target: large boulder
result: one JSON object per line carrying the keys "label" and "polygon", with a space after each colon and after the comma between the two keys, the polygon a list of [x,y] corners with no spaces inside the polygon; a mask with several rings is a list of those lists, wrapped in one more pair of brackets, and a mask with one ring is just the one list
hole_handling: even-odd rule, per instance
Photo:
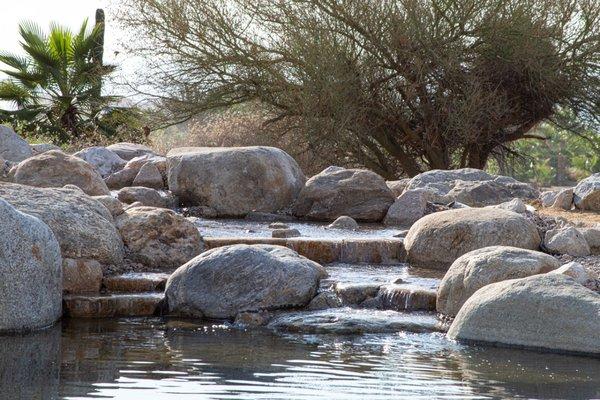
{"label": "large boulder", "polygon": [[136,202],[139,202],[145,206],[165,208],[168,208],[174,201],[165,194],[165,195],[158,191],[157,190],[145,187],[139,187],[135,186],[133,187],[126,187],[119,190],[117,194],[118,200],[126,204],[132,204]]}
{"label": "large boulder", "polygon": [[121,264],[123,259],[123,244],[114,224],[112,215],[103,204],[75,189],[37,188],[18,184],[0,183],[0,196],[13,205],[18,210],[37,217],[47,224],[54,233],[60,245],[63,257],[77,259],[81,258],[94,259],[104,264]]}
{"label": "large boulder", "polygon": [[425,189],[415,189],[411,190],[407,190],[398,197],[388,210],[383,221],[385,225],[408,227],[427,214],[427,208],[428,202],[444,202],[445,199],[433,192]]}
{"label": "large boulder", "polygon": [[144,145],[132,143],[124,142],[117,143],[107,146],[107,149],[112,151],[118,155],[121,158],[128,161],[136,157],[142,156],[150,154],[155,154],[152,149]]}
{"label": "large boulder", "polygon": [[163,176],[158,168],[155,164],[149,162],[141,167],[133,182],[133,186],[139,186],[157,189],[163,189],[165,185],[164,184]]}
{"label": "large boulder", "polygon": [[408,178],[403,178],[403,179],[391,181],[386,181],[387,186],[388,186],[393,193],[395,197],[397,197],[401,195],[410,181],[412,179]]}
{"label": "large boulder", "polygon": [[34,156],[35,155],[36,155],[44,153],[48,151],[55,150],[60,150],[62,149],[58,146],[51,143],[40,143],[38,144],[32,144],[30,145]]}
{"label": "large boulder", "polygon": [[450,316],[455,316],[468,298],[480,288],[489,284],[505,280],[526,277],[537,274],[545,273],[559,268],[560,264],[556,258],[541,252],[505,246],[492,246],[472,251],[463,255],[454,262],[446,273],[438,289],[436,308],[438,312]]}
{"label": "large boulder", "polygon": [[0,301],[0,332],[17,332],[47,327],[59,319],[62,312],[62,276],[60,248],[54,235],[47,225],[35,217],[18,211],[5,200],[0,199],[0,279],[2,286]]}
{"label": "large boulder", "polygon": [[8,161],[19,162],[32,156],[33,152],[29,144],[11,129],[6,126],[0,125],[0,158]]}
{"label": "large boulder", "polygon": [[306,306],[316,294],[320,278],[324,276],[324,270],[320,265],[301,256],[292,250],[281,246],[265,245],[234,245],[212,249],[200,255],[178,269],[172,274],[167,283],[166,294],[169,308],[172,312],[192,316],[214,318],[232,318],[243,311],[270,310],[302,306]]}
{"label": "large boulder", "polygon": [[576,208],[583,210],[600,211],[600,173],[596,173],[578,183],[574,190],[574,195],[573,199]]}
{"label": "large boulder", "polygon": [[459,257],[473,250],[496,245],[510,246],[535,250],[539,248],[540,238],[536,226],[522,215],[506,210],[491,208],[465,208],[438,212],[423,217],[410,228],[405,240],[405,246],[409,261],[412,265],[436,269],[446,269]]}
{"label": "large boulder", "polygon": [[475,207],[498,204],[515,198],[530,199],[535,199],[539,196],[539,192],[529,184],[523,183],[509,177],[492,175],[484,171],[470,168],[452,170],[433,170],[417,175],[410,181],[405,190],[424,189],[434,192],[441,196],[446,196],[449,201],[457,201]]}
{"label": "large boulder", "polygon": [[14,176],[14,182],[25,185],[41,187],[61,187],[70,184],[80,187],[87,195],[106,195],[110,193],[100,174],[91,165],[77,157],[71,156],[57,150],[52,150],[30,158],[18,164]]}
{"label": "large boulder", "polygon": [[546,231],[543,242],[545,250],[553,254],[565,254],[577,257],[581,257],[590,255],[591,249],[584,235],[577,229],[573,227],[565,227]]}
{"label": "large boulder", "polygon": [[99,146],[94,146],[83,149],[73,154],[76,157],[80,158],[96,168],[100,175],[104,178],[124,168],[126,161],[114,152],[105,147]]}
{"label": "large boulder", "polygon": [[184,148],[171,150],[168,155],[168,187],[180,200],[183,205],[201,205],[211,207],[224,216],[242,216],[252,211],[273,212],[291,205],[303,186],[305,178],[296,161],[282,150],[271,147],[256,146],[250,147],[216,148]]}
{"label": "large boulder", "polygon": [[600,294],[594,292],[577,283],[571,278],[555,274],[543,274],[520,279],[509,280],[490,284],[478,290],[465,302],[448,331],[448,336],[452,339],[481,342],[521,347],[538,348],[555,351],[600,354]]}
{"label": "large boulder", "polygon": [[372,171],[361,169],[347,169],[333,166],[327,168],[307,181],[300,193],[292,211],[296,216],[316,220],[334,220],[343,215],[351,217],[358,221],[381,221],[389,208],[393,204],[395,197],[383,178]]}
{"label": "large boulder", "polygon": [[116,218],[116,225],[122,237],[128,251],[128,256],[132,261],[139,262],[147,266],[158,269],[172,269],[177,268],[202,252],[204,248],[203,240],[196,226],[185,218],[171,210],[151,207],[134,207],[125,210],[121,215]]}

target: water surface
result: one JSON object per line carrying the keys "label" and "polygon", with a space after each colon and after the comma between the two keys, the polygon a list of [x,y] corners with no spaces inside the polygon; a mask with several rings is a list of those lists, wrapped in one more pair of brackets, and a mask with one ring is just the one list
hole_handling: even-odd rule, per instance
{"label": "water surface", "polygon": [[405,399],[576,398],[600,398],[600,359],[537,353],[517,350],[463,346],[446,340],[440,333],[397,333],[354,336],[334,335],[291,335],[262,330],[245,331],[224,325],[203,324],[192,321],[151,318],[89,321],[83,320],[66,320],[56,327],[41,333],[24,337],[3,337],[0,343],[0,380],[3,399],[160,399]]}

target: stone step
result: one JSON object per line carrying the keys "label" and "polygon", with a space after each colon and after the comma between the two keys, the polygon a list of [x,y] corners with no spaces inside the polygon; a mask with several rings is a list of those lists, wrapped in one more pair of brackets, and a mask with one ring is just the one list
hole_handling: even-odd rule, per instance
{"label": "stone step", "polygon": [[103,277],[103,285],[107,292],[112,293],[134,293],[149,292],[164,291],[167,279],[169,278],[169,274],[161,273],[132,272],[120,275],[109,276]]}
{"label": "stone step", "polygon": [[381,303],[380,307],[385,310],[406,311],[436,311],[436,306],[437,292],[431,289],[415,286],[393,285],[385,285],[380,287],[378,296]]}
{"label": "stone step", "polygon": [[208,248],[213,248],[236,244],[272,244],[285,246],[314,261],[321,263],[331,263],[335,262],[354,263],[388,264],[406,261],[406,254],[402,239],[389,239],[375,238],[361,239],[357,238],[341,239],[299,238],[291,238],[287,239],[281,238],[241,237],[204,237],[205,242]]}
{"label": "stone step", "polygon": [[118,294],[96,295],[68,295],[63,297],[63,311],[66,316],[76,318],[97,318],[120,317],[134,317],[151,316],[156,314],[164,297],[164,293],[136,293],[134,294]]}

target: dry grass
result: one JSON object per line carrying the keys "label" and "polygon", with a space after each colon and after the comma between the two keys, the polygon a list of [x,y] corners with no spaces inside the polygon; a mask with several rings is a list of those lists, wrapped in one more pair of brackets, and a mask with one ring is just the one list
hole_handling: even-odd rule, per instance
{"label": "dry grass", "polygon": [[600,225],[600,212],[587,211],[573,210],[569,211],[551,208],[547,208],[539,207],[538,210],[539,214],[546,216],[555,217],[560,217],[570,221],[580,226],[586,226],[590,227]]}

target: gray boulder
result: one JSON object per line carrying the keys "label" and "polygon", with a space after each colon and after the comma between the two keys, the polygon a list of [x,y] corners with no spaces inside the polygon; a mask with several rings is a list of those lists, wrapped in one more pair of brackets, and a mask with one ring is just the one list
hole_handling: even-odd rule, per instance
{"label": "gray boulder", "polygon": [[32,144],[30,145],[34,156],[35,155],[36,155],[44,153],[48,151],[55,150],[60,150],[62,149],[58,146],[50,143],[43,143],[39,144]]}
{"label": "gray boulder", "polygon": [[545,191],[540,194],[539,199],[543,207],[551,207],[554,203],[559,192],[555,191]]}
{"label": "gray boulder", "polygon": [[28,143],[10,128],[0,124],[0,157],[5,160],[15,162],[19,162],[32,156],[33,154],[32,150]]}
{"label": "gray boulder", "polygon": [[415,266],[437,269],[446,269],[459,257],[473,250],[496,245],[510,246],[535,250],[540,246],[540,238],[536,226],[522,215],[501,209],[487,208],[464,208],[444,211],[424,216],[411,227],[405,241],[405,245],[409,262]]}
{"label": "gray boulder", "polygon": [[383,178],[372,171],[361,169],[347,169],[333,166],[327,168],[307,181],[300,193],[292,211],[296,216],[316,220],[334,220],[343,215],[351,217],[358,221],[376,222],[381,221],[394,201],[394,196]]}
{"label": "gray boulder", "polygon": [[560,191],[557,195],[552,205],[553,208],[565,210],[571,210],[573,204],[574,192],[573,188],[568,188]]}
{"label": "gray boulder", "polygon": [[121,158],[128,161],[136,157],[143,156],[149,154],[155,154],[152,149],[144,145],[125,142],[118,143],[107,146],[107,148],[117,154]]}
{"label": "gray boulder", "polygon": [[403,178],[403,179],[392,181],[386,181],[387,186],[388,186],[393,193],[395,197],[397,197],[401,195],[410,181],[412,179],[408,178]]}
{"label": "gray boulder", "polygon": [[408,227],[427,214],[427,206],[428,202],[436,202],[445,203],[446,199],[434,192],[424,189],[414,189],[412,190],[407,190],[398,197],[388,210],[383,222],[385,225],[394,226],[401,226]]}
{"label": "gray boulder", "polygon": [[47,327],[59,319],[62,313],[62,276],[60,248],[54,235],[47,225],[35,217],[18,211],[5,200],[0,199],[0,280],[2,284],[2,294],[0,298],[0,332],[19,332]]}
{"label": "gray boulder", "polygon": [[600,252],[600,228],[593,228],[587,227],[589,228],[576,228],[584,237],[589,246],[592,253],[596,253]]}
{"label": "gray boulder", "polygon": [[510,279],[522,278],[551,271],[559,268],[560,264],[558,260],[549,255],[536,251],[504,246],[490,246],[467,253],[460,257],[454,262],[446,273],[438,289],[436,307],[438,312],[450,316],[455,316],[468,298],[479,289],[489,284]]}
{"label": "gray boulder", "polygon": [[547,251],[554,254],[565,254],[573,256],[586,256],[590,255],[591,249],[582,233],[575,228],[571,227],[565,227],[563,228],[553,229],[546,232],[545,235],[543,244]]}
{"label": "gray boulder", "polygon": [[151,207],[136,207],[125,210],[115,221],[126,247],[130,259],[156,269],[172,269],[177,268],[199,254],[204,250],[204,244],[201,236],[195,225],[184,217],[171,210]]}
{"label": "gray boulder", "polygon": [[37,188],[18,184],[0,183],[0,196],[20,211],[37,217],[50,227],[59,243],[63,257],[77,259],[81,258],[94,259],[104,264],[121,264],[123,259],[123,244],[114,224],[112,215],[103,204],[77,190],[52,188]]}
{"label": "gray boulder", "polygon": [[171,150],[168,155],[168,187],[180,200],[183,205],[202,205],[212,207],[222,216],[243,216],[252,211],[273,212],[291,205],[303,186],[305,178],[296,161],[282,150],[271,147],[256,146],[250,147],[215,148],[184,148]]}
{"label": "gray boulder", "polygon": [[320,278],[324,276],[324,269],[318,264],[285,247],[268,245],[234,245],[212,249],[200,255],[178,269],[172,274],[167,283],[166,294],[169,308],[172,312],[192,316],[214,318],[234,318],[238,313],[246,311],[269,310],[305,306],[315,297]]}
{"label": "gray boulder", "polygon": [[73,154],[73,156],[80,158],[94,167],[100,174],[104,178],[124,168],[126,161],[120,157],[114,152],[105,147],[99,146],[94,146],[83,149]]}
{"label": "gray boulder", "polygon": [[567,276],[571,278],[576,282],[583,285],[587,283],[591,278],[586,269],[582,264],[575,262],[570,262],[561,266],[561,267],[550,272],[550,274],[559,274]]}
{"label": "gray boulder", "polygon": [[145,187],[139,187],[136,186],[132,187],[126,187],[119,190],[116,197],[122,202],[126,204],[132,204],[136,202],[139,202],[145,206],[165,208],[169,208],[173,200],[162,194],[157,190]]}
{"label": "gray boulder", "polygon": [[163,189],[165,185],[164,186],[163,176],[158,168],[154,163],[148,162],[142,166],[133,181],[133,186],[141,186],[156,189]]}
{"label": "gray boulder", "polygon": [[352,218],[347,216],[341,216],[337,218],[337,219],[327,226],[328,229],[338,229],[353,230],[357,230],[359,227],[358,223]]}
{"label": "gray boulder", "polygon": [[515,198],[515,199],[492,206],[487,206],[491,208],[501,209],[514,212],[519,214],[523,214],[529,211],[527,206],[521,199]]}
{"label": "gray boulder", "polygon": [[600,354],[600,295],[582,286],[570,278],[556,274],[543,274],[520,279],[508,280],[487,285],[476,292],[465,302],[448,331],[448,337],[454,339],[532,348],[539,348],[552,351]]}
{"label": "gray boulder", "polygon": [[458,201],[467,205],[476,207],[497,204],[508,201],[514,198],[529,199],[536,199],[540,193],[530,185],[505,176],[498,176],[489,174],[481,170],[469,168],[453,170],[432,170],[415,176],[404,190],[411,190],[419,188],[426,189],[442,196],[447,196],[448,201]]}
{"label": "gray boulder", "polygon": [[26,185],[40,187],[62,187],[68,184],[74,185],[80,188],[86,193],[91,196],[100,195],[108,195],[110,193],[100,174],[91,165],[77,157],[71,156],[57,150],[52,150],[42,154],[31,157],[19,163],[14,174],[14,182]]}
{"label": "gray boulder", "polygon": [[574,190],[574,198],[573,198],[575,207],[582,210],[600,211],[600,173],[596,173],[578,183]]}
{"label": "gray boulder", "polygon": [[109,195],[102,196],[94,196],[92,197],[106,207],[113,217],[115,217],[123,213],[123,204],[117,199]]}

